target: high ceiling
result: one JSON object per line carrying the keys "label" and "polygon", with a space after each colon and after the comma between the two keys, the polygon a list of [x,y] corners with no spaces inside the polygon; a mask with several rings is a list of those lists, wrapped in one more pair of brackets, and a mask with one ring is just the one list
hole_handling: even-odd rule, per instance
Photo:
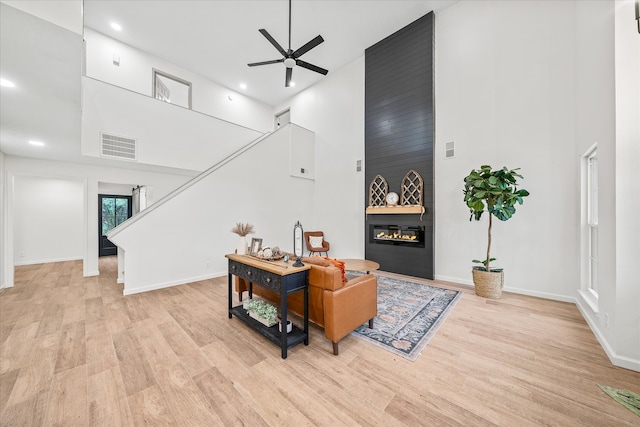
{"label": "high ceiling", "polygon": [[[291,48],[295,50],[320,34],[326,41],[304,54],[302,60],[330,70],[327,76],[294,66],[293,77],[296,87],[284,88],[285,68],[282,63],[250,68],[247,63],[281,58],[280,54],[257,30],[264,27],[286,50],[288,46],[288,1],[255,0],[251,1],[133,0],[127,1],[99,0],[84,0],[84,25],[234,90],[272,106],[278,106],[290,97],[335,72],[363,55],[364,50],[432,10],[437,13],[457,0],[389,1],[382,0],[364,1],[353,0],[335,1],[292,0]],[[80,156],[80,76],[82,53],[81,37],[63,28],[12,8],[2,3],[0,49],[0,71],[3,77],[10,76],[18,80],[16,88],[8,89],[3,87],[0,102],[0,151],[10,155],[87,163],[109,164],[108,160]],[[47,141],[46,147],[32,147],[25,142],[32,139]],[[123,28],[118,32],[111,28],[111,22],[118,22]],[[246,90],[240,89],[240,82],[248,85]]]}
{"label": "high ceiling", "polygon": [[[284,49],[288,49],[288,16],[289,4],[287,0],[221,1],[120,1],[86,0],[84,5],[85,25],[120,41],[164,59],[237,91],[241,82],[247,84],[244,94],[271,105],[278,105],[294,94],[319,81],[324,76],[299,67],[294,67],[293,76],[296,87],[284,88],[285,68],[282,63],[249,68],[248,63],[282,58],[280,54],[257,30],[265,28]],[[291,48],[295,50],[320,34],[326,41],[303,55],[301,59],[332,71],[338,70],[362,55],[365,49],[417,19],[432,10],[437,12],[452,4],[455,0],[425,1],[384,0],[364,1],[328,1],[292,0]],[[114,31],[110,25],[114,21],[122,26],[122,31]]]}

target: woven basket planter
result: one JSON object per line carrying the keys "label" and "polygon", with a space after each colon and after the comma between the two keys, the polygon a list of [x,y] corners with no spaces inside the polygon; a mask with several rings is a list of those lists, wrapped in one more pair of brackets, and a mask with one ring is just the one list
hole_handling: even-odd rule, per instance
{"label": "woven basket planter", "polygon": [[473,280],[475,287],[476,295],[487,298],[496,299],[501,298],[504,281],[504,275],[502,271],[498,272],[488,272],[474,269],[472,270]]}

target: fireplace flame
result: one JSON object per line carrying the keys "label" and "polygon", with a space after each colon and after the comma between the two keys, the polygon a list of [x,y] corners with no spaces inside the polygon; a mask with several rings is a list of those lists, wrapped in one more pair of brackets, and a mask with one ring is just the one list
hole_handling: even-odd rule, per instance
{"label": "fireplace flame", "polygon": [[402,240],[413,241],[417,239],[417,235],[401,234],[397,233],[399,232],[394,232],[391,234],[387,234],[384,232],[379,232],[376,236],[377,239],[398,240]]}

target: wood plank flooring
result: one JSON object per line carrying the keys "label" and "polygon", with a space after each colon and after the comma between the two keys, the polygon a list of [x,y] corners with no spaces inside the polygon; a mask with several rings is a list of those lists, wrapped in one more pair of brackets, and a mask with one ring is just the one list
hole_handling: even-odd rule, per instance
{"label": "wood plank flooring", "polygon": [[450,426],[640,426],[640,418],[605,395],[596,384],[603,384],[640,392],[640,373],[612,366],[575,305],[506,293],[500,301],[482,299],[464,286],[461,300],[414,363],[350,336],[340,342],[340,356],[333,356],[332,347],[320,328],[311,326],[310,345],[291,348],[287,360],[281,360],[279,348],[236,319],[227,319],[227,277],[123,297],[121,285],[116,284],[116,258],[100,259],[100,277],[82,278],[82,262],[66,262],[16,267],[15,286],[0,293],[0,426],[136,426],[141,425],[211,426],[218,425],[287,426],[315,425],[324,426]]}

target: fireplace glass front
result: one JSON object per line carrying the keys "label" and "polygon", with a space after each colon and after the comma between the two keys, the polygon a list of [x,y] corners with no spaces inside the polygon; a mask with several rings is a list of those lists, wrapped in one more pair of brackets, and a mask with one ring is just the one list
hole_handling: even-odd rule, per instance
{"label": "fireplace glass front", "polygon": [[369,239],[370,243],[383,244],[387,244],[418,247],[423,248],[425,247],[424,240],[424,226],[393,225],[378,225],[370,224],[370,228]]}

